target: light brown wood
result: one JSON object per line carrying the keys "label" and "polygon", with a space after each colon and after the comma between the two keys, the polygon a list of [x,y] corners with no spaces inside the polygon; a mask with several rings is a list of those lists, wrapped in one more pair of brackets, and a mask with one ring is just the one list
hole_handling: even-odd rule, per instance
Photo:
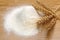
{"label": "light brown wood", "polygon": [[[4,22],[3,18],[5,13],[7,9],[7,8],[19,5],[26,4],[35,4],[36,6],[35,1],[36,0],[0,0],[0,40],[5,40],[7,35],[6,34],[4,31],[3,25],[4,27],[3,22]],[[50,40],[60,40],[60,20],[58,20],[57,19],[56,24],[54,28],[53,32],[51,32],[52,36],[51,34]],[[54,9],[54,6],[57,6],[60,5],[60,0],[38,0],[45,5],[50,8],[54,11],[56,8],[56,7]],[[21,38],[21,39],[19,38],[21,37],[16,38],[16,36],[11,36],[14,34],[10,35],[10,36],[9,40],[21,40],[22,39],[22,40],[25,40],[23,39]],[[58,16],[59,18],[60,16],[60,11],[57,11],[56,13]],[[40,36],[35,36],[37,37],[33,37],[37,39],[35,40],[39,39],[38,40],[40,39],[38,37]],[[26,39],[29,40],[34,40],[32,39]],[[7,40],[8,40],[8,39],[7,38]],[[42,38],[42,40],[43,40],[43,39]]]}

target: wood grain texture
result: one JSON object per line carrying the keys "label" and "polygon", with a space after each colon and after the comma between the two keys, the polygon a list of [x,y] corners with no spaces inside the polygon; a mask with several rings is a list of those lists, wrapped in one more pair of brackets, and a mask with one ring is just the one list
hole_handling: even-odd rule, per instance
{"label": "wood grain texture", "polygon": [[[36,6],[35,1],[36,0],[0,0],[0,40],[5,40],[6,36],[5,34],[6,34],[4,31],[3,24],[4,20],[3,19],[5,13],[7,9],[7,8],[19,5],[25,4],[29,3],[27,4],[35,4]],[[54,28],[54,31],[52,33],[52,37],[51,35],[50,40],[60,40],[60,21],[58,19]],[[55,10],[55,8],[51,8],[57,5],[60,5],[60,0],[38,0],[45,5],[53,10]],[[10,36],[9,40],[17,40],[16,36],[11,36],[14,34],[10,35]],[[56,14],[59,15],[58,17],[60,17],[60,13],[60,11],[57,11]],[[38,36],[34,37],[37,39],[38,38],[40,37]],[[19,36],[18,39],[19,40],[20,40]],[[30,38],[29,40],[31,40]],[[23,40],[24,40],[24,39],[23,38]],[[27,40],[28,40],[28,39],[27,38]],[[32,38],[32,40],[33,40],[33,39]],[[38,40],[39,40],[40,39],[38,39]]]}

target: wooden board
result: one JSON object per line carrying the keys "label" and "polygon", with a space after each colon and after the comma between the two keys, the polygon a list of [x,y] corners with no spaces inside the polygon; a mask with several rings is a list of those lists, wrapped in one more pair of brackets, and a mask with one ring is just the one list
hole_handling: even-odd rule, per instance
{"label": "wooden board", "polygon": [[[3,19],[5,12],[7,9],[7,8],[19,5],[24,4],[28,4],[26,3],[30,4],[34,4],[35,0],[0,0],[0,40],[5,40],[6,37],[3,26],[5,26],[3,24],[4,20]],[[53,7],[56,6],[60,5],[60,0],[38,0],[45,5],[53,10],[57,9]],[[51,40],[60,40],[60,21],[58,20],[54,28],[54,30],[50,39]],[[17,40],[16,37],[17,36],[10,36],[9,40]],[[60,11],[59,11],[55,14],[60,15]],[[32,39],[28,39],[26,40],[30,40]],[[59,15],[59,17],[60,17],[60,16]],[[20,39],[19,38],[19,40],[20,40]],[[24,39],[23,38],[23,40],[24,40]]]}

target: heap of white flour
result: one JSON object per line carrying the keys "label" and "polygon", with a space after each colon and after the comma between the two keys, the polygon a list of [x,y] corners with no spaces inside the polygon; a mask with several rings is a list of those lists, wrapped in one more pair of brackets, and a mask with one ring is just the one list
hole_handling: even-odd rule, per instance
{"label": "heap of white flour", "polygon": [[4,19],[5,20],[4,23],[4,27],[6,31],[11,32],[11,31],[17,35],[24,36],[29,36],[36,35],[38,32],[36,21],[37,22],[41,16],[40,17],[36,11],[33,6],[29,5],[25,5],[27,6],[22,6],[11,9],[11,11],[9,11],[6,15]]}

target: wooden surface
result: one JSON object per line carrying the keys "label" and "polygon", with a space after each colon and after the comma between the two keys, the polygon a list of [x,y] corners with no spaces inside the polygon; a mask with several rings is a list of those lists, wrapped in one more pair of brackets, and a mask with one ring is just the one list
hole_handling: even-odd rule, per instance
{"label": "wooden surface", "polygon": [[[4,20],[3,19],[5,12],[7,9],[7,8],[19,5],[24,4],[28,4],[26,3],[33,4],[35,4],[33,2],[35,1],[33,0],[0,0],[0,40],[6,40],[4,38],[6,37],[3,27],[3,22]],[[57,6],[60,5],[60,0],[38,0],[45,5],[53,10],[57,9],[56,8],[56,7],[54,9],[54,6]],[[54,30],[50,39],[51,40],[60,40],[60,21],[58,20],[59,21],[55,21],[57,22],[54,28]],[[60,15],[60,11],[58,11],[55,13],[59,16]],[[10,39],[13,40],[17,40],[14,38]]]}

